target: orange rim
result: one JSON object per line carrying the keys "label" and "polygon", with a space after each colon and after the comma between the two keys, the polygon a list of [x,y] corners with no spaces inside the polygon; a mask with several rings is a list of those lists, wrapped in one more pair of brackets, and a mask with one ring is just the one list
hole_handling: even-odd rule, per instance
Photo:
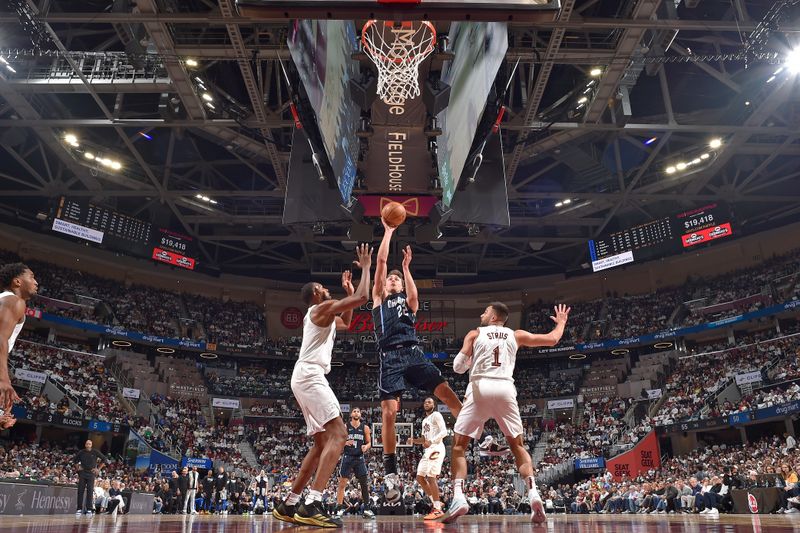
{"label": "orange rim", "polygon": [[[408,62],[410,57],[390,59],[382,54],[375,53],[375,50],[370,47],[365,36],[368,29],[378,23],[378,20],[373,19],[366,22],[362,30],[361,40],[363,49],[371,58],[379,60],[383,62],[392,62],[397,63]],[[429,46],[420,54],[426,56],[432,52],[437,42],[435,26],[429,21],[421,21],[422,25],[427,26],[431,32],[432,38]],[[404,27],[413,27],[413,21],[402,21],[401,24]],[[392,26],[394,22],[388,21],[383,21],[384,26]]]}

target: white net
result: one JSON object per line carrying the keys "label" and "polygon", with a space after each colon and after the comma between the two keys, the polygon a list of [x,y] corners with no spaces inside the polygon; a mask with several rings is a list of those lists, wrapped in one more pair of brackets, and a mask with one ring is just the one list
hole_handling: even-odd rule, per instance
{"label": "white net", "polygon": [[403,105],[405,100],[417,97],[420,93],[418,78],[420,64],[434,49],[436,38],[435,27],[429,21],[396,23],[388,21],[369,20],[365,25],[362,32],[362,42],[364,51],[371,59],[378,69],[377,94],[386,105]]}

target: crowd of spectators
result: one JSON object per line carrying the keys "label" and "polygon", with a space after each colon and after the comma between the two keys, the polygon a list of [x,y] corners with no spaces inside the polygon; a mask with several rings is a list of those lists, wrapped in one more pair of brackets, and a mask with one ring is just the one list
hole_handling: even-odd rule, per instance
{"label": "crowd of spectators", "polygon": [[[21,340],[17,344],[11,356],[11,364],[17,368],[31,370],[47,374],[50,379],[61,388],[65,396],[55,404],[42,395],[34,395],[27,404],[37,410],[47,410],[67,416],[81,416],[92,419],[124,424],[128,424],[129,416],[118,402],[116,381],[104,364],[103,358],[90,353],[63,348],[59,348]],[[74,406],[70,407],[69,400],[73,400]]]}

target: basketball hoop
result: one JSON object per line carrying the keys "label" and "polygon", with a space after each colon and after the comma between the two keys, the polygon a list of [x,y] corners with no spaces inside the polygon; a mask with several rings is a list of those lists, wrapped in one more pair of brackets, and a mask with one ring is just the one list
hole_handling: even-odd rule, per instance
{"label": "basketball hoop", "polygon": [[418,79],[419,66],[434,49],[436,42],[436,28],[430,21],[415,22],[407,21],[397,23],[388,21],[369,20],[364,26],[362,32],[362,44],[364,52],[369,56],[378,70],[377,94],[386,105],[404,105],[406,100],[419,96],[420,90]]}

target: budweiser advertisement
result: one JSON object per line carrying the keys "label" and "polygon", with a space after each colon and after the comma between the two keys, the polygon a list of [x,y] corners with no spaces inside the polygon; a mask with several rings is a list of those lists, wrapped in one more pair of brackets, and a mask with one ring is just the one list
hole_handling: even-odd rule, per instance
{"label": "budweiser advertisement", "polygon": [[652,469],[656,469],[660,467],[660,450],[658,440],[655,431],[650,431],[634,448],[611,459],[606,462],[606,468],[612,475],[615,481],[628,480],[635,478],[642,473]]}

